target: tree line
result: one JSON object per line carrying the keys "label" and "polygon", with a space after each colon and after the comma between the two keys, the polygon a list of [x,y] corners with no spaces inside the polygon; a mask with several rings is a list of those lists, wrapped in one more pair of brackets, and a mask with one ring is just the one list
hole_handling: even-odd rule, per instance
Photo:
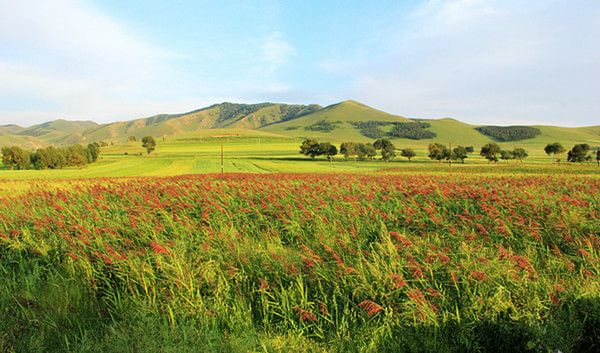
{"label": "tree line", "polygon": [[71,166],[75,166],[80,167],[98,160],[100,153],[100,145],[97,143],[93,143],[84,148],[82,145],[75,145],[64,147],[55,147],[51,146],[44,148],[40,148],[33,152],[21,148],[17,146],[5,147],[2,148],[2,161],[5,166],[12,170],[20,170],[35,169],[39,170],[50,169],[60,169]]}
{"label": "tree line", "polygon": [[[336,155],[341,154],[347,159],[351,158],[355,160],[371,160],[379,156],[386,162],[391,160],[395,157],[398,150],[389,139],[384,138],[373,141],[374,143],[342,142],[339,149],[329,142],[319,142],[313,139],[305,139],[300,146],[300,153],[309,156],[314,159],[318,156],[324,156],[331,162]],[[457,161],[463,163],[474,150],[473,146],[464,146],[458,145],[453,147],[440,143],[431,143],[428,147],[428,157],[433,160],[450,162]],[[522,161],[530,155],[524,148],[515,148],[511,150],[502,149],[497,143],[489,143],[481,147],[479,155],[491,162],[514,160]],[[591,147],[586,144],[576,144],[568,153],[568,162],[586,162],[592,160]],[[549,144],[544,148],[545,154],[557,156],[565,152],[564,148],[559,142]],[[416,152],[410,148],[399,149],[401,156],[410,160],[416,156]],[[596,152],[596,161],[600,166],[600,147]],[[560,163],[560,157],[556,160]]]}
{"label": "tree line", "polygon": [[[593,159],[591,147],[587,144],[578,144],[574,145],[572,149],[567,152],[567,161],[572,162],[589,162]],[[545,153],[549,156],[553,155],[557,163],[562,162],[560,157],[566,151],[562,144],[557,142],[546,145],[544,149]],[[600,167],[600,147],[597,147],[595,153],[596,161]]]}
{"label": "tree line", "polygon": [[389,139],[382,138],[377,140],[373,143],[345,142],[340,145],[339,152],[337,147],[329,142],[319,142],[313,139],[305,139],[300,147],[300,153],[309,156],[314,159],[318,156],[325,156],[330,162],[336,154],[342,154],[346,159],[351,158],[360,160],[373,159],[378,155],[381,155],[381,159],[387,162],[395,157],[396,148]]}

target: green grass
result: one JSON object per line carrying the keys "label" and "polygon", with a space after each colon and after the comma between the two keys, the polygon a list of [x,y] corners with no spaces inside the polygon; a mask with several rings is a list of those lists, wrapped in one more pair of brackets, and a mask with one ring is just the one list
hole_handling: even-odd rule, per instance
{"label": "green grass", "polygon": [[[244,174],[185,176],[166,178],[114,178],[17,182],[33,184],[28,194],[0,195],[0,352],[466,352],[499,351],[536,352],[596,352],[600,344],[600,276],[597,211],[600,204],[600,179],[583,175],[482,175],[438,172],[434,174]],[[13,188],[15,181],[0,181],[0,190]]]}
{"label": "green grass", "polygon": [[550,174],[554,173],[575,174],[598,174],[600,169],[594,164],[551,163],[543,151],[543,146],[534,144],[526,148],[531,155],[522,163],[515,161],[490,163],[475,153],[471,154],[464,165],[454,163],[450,168],[449,164],[433,162],[427,158],[426,145],[420,141],[412,141],[406,145],[414,147],[418,156],[410,162],[400,157],[386,164],[380,160],[368,161],[360,161],[346,160],[338,155],[332,163],[320,158],[313,160],[298,153],[301,140],[251,130],[237,129],[234,134],[230,129],[220,129],[201,135],[184,136],[180,139],[159,139],[156,151],[148,156],[139,142],[103,147],[100,161],[82,168],[70,168],[59,170],[38,170],[15,171],[0,169],[0,179],[36,179],[109,177],[122,176],[166,176],[186,174],[197,174],[216,173],[221,171],[220,153],[222,144],[224,151],[224,172],[251,172],[256,173],[279,172],[317,172],[321,173],[336,172],[386,172],[403,173],[422,172],[431,173],[451,171],[467,171],[471,173],[505,173]]}

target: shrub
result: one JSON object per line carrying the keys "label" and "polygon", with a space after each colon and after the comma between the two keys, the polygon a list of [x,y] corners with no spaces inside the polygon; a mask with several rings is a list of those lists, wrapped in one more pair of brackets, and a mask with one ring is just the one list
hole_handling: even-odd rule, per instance
{"label": "shrub", "polygon": [[515,141],[532,138],[540,134],[541,132],[539,129],[531,127],[525,126],[482,126],[480,127],[474,128],[481,133],[492,138],[497,141],[503,142],[510,141]]}
{"label": "shrub", "polygon": [[305,127],[304,129],[310,131],[326,132],[330,132],[336,129],[340,123],[339,121],[333,122],[326,120],[320,120],[310,125]]}
{"label": "shrub", "polygon": [[416,140],[425,139],[435,138],[437,135],[433,132],[425,130],[431,126],[429,123],[421,121],[411,121],[409,122],[401,122],[395,123],[391,130],[387,135],[391,137],[398,138],[404,138]]}

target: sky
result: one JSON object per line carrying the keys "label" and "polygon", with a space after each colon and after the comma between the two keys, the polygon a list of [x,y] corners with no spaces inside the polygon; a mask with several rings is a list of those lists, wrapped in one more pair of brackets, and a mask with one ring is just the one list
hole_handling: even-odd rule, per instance
{"label": "sky", "polygon": [[600,0],[428,0],[371,0],[285,0],[223,1],[191,0],[152,1],[148,0],[0,0],[0,124],[32,125],[57,118],[103,122],[132,119],[162,113],[179,113],[226,101],[244,103],[273,102],[329,105],[349,98],[391,113],[416,118],[450,117],[474,124],[547,124],[569,126],[600,125]]}

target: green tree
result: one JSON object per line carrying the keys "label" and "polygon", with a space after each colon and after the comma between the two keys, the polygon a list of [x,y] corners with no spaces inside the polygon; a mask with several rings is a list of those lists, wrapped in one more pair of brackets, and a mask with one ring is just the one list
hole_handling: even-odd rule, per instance
{"label": "green tree", "polygon": [[401,156],[407,158],[410,162],[412,158],[416,156],[416,154],[414,150],[410,148],[406,148],[401,150]]}
{"label": "green tree", "polygon": [[528,158],[528,154],[526,150],[522,148],[515,148],[512,152],[513,155],[515,159],[518,159],[521,163],[527,156]]}
{"label": "green tree", "polygon": [[487,159],[491,162],[496,162],[498,161],[498,157],[497,155],[501,153],[501,149],[499,145],[495,143],[489,143],[485,145],[481,148],[480,154],[481,156]]}
{"label": "green tree", "polygon": [[355,148],[356,154],[358,158],[358,160],[362,161],[366,159],[367,159],[369,152],[370,152],[368,147],[363,143],[356,143]]}
{"label": "green tree", "polygon": [[142,146],[146,149],[147,153],[148,154],[152,153],[155,149],[156,147],[156,143],[155,139],[151,136],[144,136],[142,140]]}
{"label": "green tree", "polygon": [[506,150],[501,150],[500,153],[500,159],[505,160],[508,162],[508,160],[514,159],[514,155],[513,155],[512,151]]}
{"label": "green tree", "polygon": [[373,144],[369,143],[364,144],[364,147],[361,147],[363,150],[365,157],[371,160],[375,157],[377,156],[377,151]]}
{"label": "green tree", "polygon": [[451,158],[451,159],[456,160],[460,160],[464,165],[464,160],[469,157],[468,156],[468,152],[466,147],[458,145],[452,149]]}
{"label": "green tree", "polygon": [[88,144],[87,148],[89,152],[89,160],[88,162],[92,163],[97,161],[99,157],[100,153],[100,146],[102,145],[95,142],[91,144]]}
{"label": "green tree", "polygon": [[40,148],[33,154],[31,159],[35,169],[60,169],[64,168],[67,164],[67,162],[65,150],[56,148],[52,146],[45,148]]}
{"label": "green tree", "polygon": [[429,158],[433,160],[437,160],[440,162],[443,160],[450,158],[450,150],[445,145],[438,143],[431,143],[433,144],[429,144],[428,148],[429,154],[428,153]]}
{"label": "green tree", "polygon": [[317,156],[321,154],[321,150],[319,142],[315,140],[311,139],[305,139],[302,143],[300,147],[300,152],[301,154],[309,156],[314,159]]}
{"label": "green tree", "polygon": [[325,155],[330,162],[332,161],[334,156],[338,154],[338,151],[336,146],[328,142],[324,142],[319,144],[320,155]]}
{"label": "green tree", "polygon": [[596,152],[596,160],[599,167],[600,165],[600,148],[598,148],[598,150]]}
{"label": "green tree", "polygon": [[29,152],[17,146],[10,147],[2,147],[2,161],[5,166],[10,169],[22,170],[29,169],[31,165],[31,156]]}
{"label": "green tree", "polygon": [[89,149],[85,148],[80,145],[73,145],[64,149],[64,153],[66,161],[66,166],[76,166],[80,167],[88,163],[91,159]]}
{"label": "green tree", "polygon": [[346,159],[352,156],[356,156],[357,155],[356,150],[356,144],[353,142],[345,142],[340,145],[340,152]]}
{"label": "green tree", "polygon": [[395,147],[390,140],[386,138],[382,138],[375,141],[373,145],[376,150],[381,150],[381,154],[382,158],[386,163],[392,159],[396,156],[395,151]]}
{"label": "green tree", "polygon": [[577,144],[568,152],[568,156],[567,160],[570,162],[583,162],[590,161],[592,158],[590,154],[589,155],[590,147],[588,144]]}
{"label": "green tree", "polygon": [[[544,149],[545,153],[549,156],[552,155],[556,156],[564,153],[565,152],[565,148],[558,142],[553,142],[555,143],[547,144]],[[560,158],[557,158],[557,163],[560,163]]]}
{"label": "green tree", "polygon": [[128,142],[136,142],[137,140],[138,139],[134,136],[129,136],[128,138]]}

